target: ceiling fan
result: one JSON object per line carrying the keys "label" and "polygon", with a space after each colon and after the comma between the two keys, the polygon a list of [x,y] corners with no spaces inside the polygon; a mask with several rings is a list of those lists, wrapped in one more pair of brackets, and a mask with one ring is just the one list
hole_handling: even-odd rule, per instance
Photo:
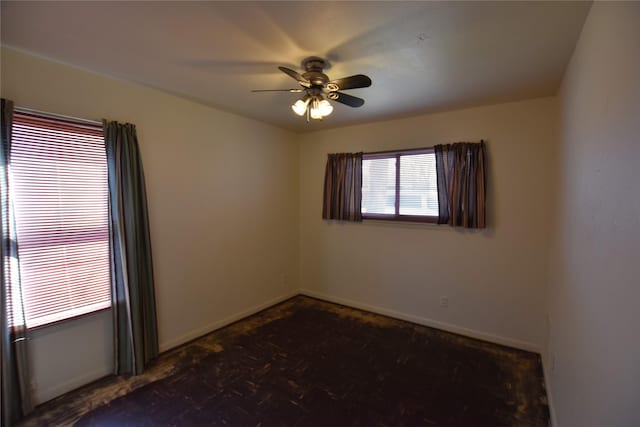
{"label": "ceiling fan", "polygon": [[301,74],[289,68],[279,66],[278,69],[296,80],[302,88],[294,89],[276,89],[252,90],[252,92],[274,92],[278,91],[294,93],[304,93],[303,97],[295,102],[291,107],[298,116],[306,116],[307,123],[311,119],[322,119],[333,112],[333,107],[325,97],[351,107],[361,107],[365,101],[361,98],[346,94],[340,91],[350,89],[363,88],[371,86],[371,80],[368,76],[360,74],[333,80],[321,71],[328,65],[323,58],[312,56],[301,61],[305,72]]}

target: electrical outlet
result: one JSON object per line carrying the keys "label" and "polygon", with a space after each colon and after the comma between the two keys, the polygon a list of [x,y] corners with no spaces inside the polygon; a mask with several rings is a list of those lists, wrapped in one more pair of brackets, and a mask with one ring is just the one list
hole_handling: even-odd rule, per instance
{"label": "electrical outlet", "polygon": [[449,301],[448,297],[441,297],[440,302],[440,307],[444,308],[448,308],[449,304]]}

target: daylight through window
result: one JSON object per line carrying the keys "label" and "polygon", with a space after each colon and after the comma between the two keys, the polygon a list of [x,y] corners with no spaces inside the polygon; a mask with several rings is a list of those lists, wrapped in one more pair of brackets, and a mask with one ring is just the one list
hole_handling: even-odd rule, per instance
{"label": "daylight through window", "polygon": [[110,307],[110,269],[109,254],[107,165],[102,128],[23,113],[16,113],[14,117],[11,154],[11,193],[14,201],[19,257],[19,265],[27,327],[35,327]]}
{"label": "daylight through window", "polygon": [[438,215],[437,177],[435,163],[435,155],[433,150],[424,149],[378,153],[364,154],[362,165],[362,199],[361,210],[363,218],[378,219],[388,219],[431,222],[436,222]]}

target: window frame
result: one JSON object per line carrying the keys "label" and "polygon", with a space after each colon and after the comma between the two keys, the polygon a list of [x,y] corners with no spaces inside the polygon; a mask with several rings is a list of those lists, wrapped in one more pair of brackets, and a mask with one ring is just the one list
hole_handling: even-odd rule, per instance
{"label": "window frame", "polygon": [[434,147],[427,147],[423,148],[379,151],[375,152],[364,152],[361,160],[385,159],[396,158],[395,179],[395,214],[363,213],[361,208],[362,220],[368,220],[394,221],[420,223],[430,223],[437,224],[439,215],[432,216],[420,215],[408,215],[399,213],[400,203],[400,157],[409,155],[430,154],[436,153]]}
{"label": "window frame", "polygon": [[[101,121],[79,118],[17,106],[14,109],[14,114],[29,118],[41,119],[52,122],[54,127],[57,122],[63,125],[71,125],[81,129],[83,128],[91,131],[100,130],[104,134],[103,125]],[[69,316],[51,320],[45,323],[38,323],[34,325],[28,325],[26,321],[26,312],[24,315],[24,323],[22,326],[26,327],[29,331],[34,331],[57,326],[61,324],[90,316],[96,315],[113,309],[113,301],[109,300],[108,304],[93,308],[92,310]],[[109,277],[112,273],[111,262],[109,259]],[[105,165],[108,169],[108,165],[105,150]],[[19,325],[13,324],[12,329],[19,327]],[[107,215],[109,215],[109,206],[107,203]],[[108,193],[108,181],[107,183],[107,195]],[[22,270],[21,265],[17,269]],[[90,304],[96,306],[99,304]]]}

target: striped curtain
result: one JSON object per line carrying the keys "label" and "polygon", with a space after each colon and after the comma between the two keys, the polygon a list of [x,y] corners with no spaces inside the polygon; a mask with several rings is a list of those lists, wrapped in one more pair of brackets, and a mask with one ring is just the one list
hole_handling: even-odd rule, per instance
{"label": "striped curtain", "polygon": [[482,141],[478,143],[459,143],[435,146],[436,164],[439,206],[439,214],[438,223],[470,228],[486,228],[485,203],[486,180],[485,151],[485,143]]}
{"label": "striped curtain", "polygon": [[362,221],[361,208],[362,188],[362,153],[339,153],[328,155],[325,173],[324,190],[323,208],[322,219],[328,219],[350,221]]}
{"label": "striped curtain", "polygon": [[112,304],[114,319],[115,359],[115,374],[137,375],[142,373],[147,363],[158,355],[158,343],[153,270],[144,174],[140,157],[135,126],[130,124],[103,121],[108,168],[110,248],[112,263]]}
{"label": "striped curtain", "polygon": [[27,330],[25,325],[19,274],[17,266],[18,250],[12,203],[9,190],[10,180],[9,172],[13,115],[13,101],[0,99],[1,135],[0,160],[0,221],[2,229],[2,240],[0,246],[0,276],[1,280],[0,293],[0,365],[1,393],[0,418],[2,426],[11,426],[33,409],[30,393],[30,386],[27,357]]}

